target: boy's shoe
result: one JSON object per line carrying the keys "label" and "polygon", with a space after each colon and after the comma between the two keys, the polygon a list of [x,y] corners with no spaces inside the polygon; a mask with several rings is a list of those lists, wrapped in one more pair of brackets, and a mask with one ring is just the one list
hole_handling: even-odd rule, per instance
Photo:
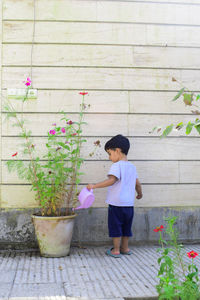
{"label": "boy's shoe", "polygon": [[134,253],[132,252],[134,251],[130,250],[126,252],[121,251],[119,252],[123,255],[130,255]]}
{"label": "boy's shoe", "polygon": [[120,258],[121,256],[121,254],[114,254],[110,251],[114,248],[110,248],[112,249],[108,249],[106,252],[107,255],[115,258]]}

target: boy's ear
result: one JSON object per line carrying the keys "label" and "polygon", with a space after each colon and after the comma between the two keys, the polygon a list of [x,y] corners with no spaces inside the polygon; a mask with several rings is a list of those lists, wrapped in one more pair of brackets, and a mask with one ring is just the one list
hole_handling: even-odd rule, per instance
{"label": "boy's ear", "polygon": [[120,148],[116,148],[116,150],[118,153],[122,153],[121,149]]}

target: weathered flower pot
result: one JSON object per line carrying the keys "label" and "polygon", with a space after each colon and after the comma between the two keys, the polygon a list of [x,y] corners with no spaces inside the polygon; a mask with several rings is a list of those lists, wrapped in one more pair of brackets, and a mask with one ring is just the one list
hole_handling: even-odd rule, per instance
{"label": "weathered flower pot", "polygon": [[45,257],[60,257],[69,255],[72,236],[74,224],[74,220],[77,215],[54,217],[32,215],[32,219],[35,229],[35,231],[38,242],[41,255]]}

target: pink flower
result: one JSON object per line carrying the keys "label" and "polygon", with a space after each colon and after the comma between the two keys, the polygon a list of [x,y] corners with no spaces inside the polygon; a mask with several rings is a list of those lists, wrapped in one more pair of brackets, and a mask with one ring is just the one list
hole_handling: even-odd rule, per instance
{"label": "pink flower", "polygon": [[51,130],[50,129],[49,134],[55,135],[56,131],[55,130]]}
{"label": "pink flower", "polygon": [[77,133],[73,133],[72,136],[78,135],[77,134]]}
{"label": "pink flower", "polygon": [[71,120],[67,122],[68,125],[72,125],[73,123]]}
{"label": "pink flower", "polygon": [[66,132],[65,128],[63,128],[61,129],[62,133],[65,133]]}
{"label": "pink flower", "polygon": [[19,152],[17,152],[13,154],[12,157],[16,156],[18,153]]}
{"label": "pink flower", "polygon": [[31,79],[28,77],[25,83],[26,86],[30,86],[31,84]]}
{"label": "pink flower", "polygon": [[83,95],[83,96],[88,94],[88,92],[80,92],[79,94]]}

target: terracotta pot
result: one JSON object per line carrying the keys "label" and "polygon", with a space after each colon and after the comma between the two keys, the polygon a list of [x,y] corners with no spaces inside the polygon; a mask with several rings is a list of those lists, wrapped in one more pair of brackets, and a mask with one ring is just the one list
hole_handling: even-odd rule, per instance
{"label": "terracotta pot", "polygon": [[71,240],[73,231],[74,224],[74,220],[77,215],[54,217],[32,215],[32,219],[35,229],[35,231],[38,242],[41,255],[45,257],[60,257],[69,255],[70,249]]}

